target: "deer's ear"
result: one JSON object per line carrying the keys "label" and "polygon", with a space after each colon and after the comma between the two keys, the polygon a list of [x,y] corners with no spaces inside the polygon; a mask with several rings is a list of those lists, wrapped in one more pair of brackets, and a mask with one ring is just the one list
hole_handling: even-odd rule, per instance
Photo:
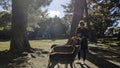
{"label": "deer's ear", "polygon": [[54,44],[50,47],[52,48],[58,45],[56,44]]}

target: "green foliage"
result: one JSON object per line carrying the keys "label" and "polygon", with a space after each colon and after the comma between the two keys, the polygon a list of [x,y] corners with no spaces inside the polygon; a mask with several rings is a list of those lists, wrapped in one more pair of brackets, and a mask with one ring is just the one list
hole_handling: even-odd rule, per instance
{"label": "green foliage", "polygon": [[64,24],[64,20],[56,16],[57,17],[51,18],[47,18],[46,21],[44,21],[37,24],[41,27],[39,28],[34,28],[34,31],[33,32],[29,32],[29,38],[32,39],[43,39],[41,38],[45,39],[46,37],[46,39],[50,38],[48,39],[55,38],[53,39],[58,38],[65,38],[66,33],[67,29],[67,26],[65,22]]}
{"label": "green foliage", "polygon": [[[88,3],[89,16],[89,20],[91,24],[91,27],[94,29],[105,31],[107,28],[108,27],[112,26],[115,21],[117,20],[116,17],[117,17],[119,13],[113,12],[113,11],[117,10],[115,9],[111,11],[111,9],[118,7],[117,4],[119,4],[111,1],[105,0],[101,1],[101,0],[100,1],[94,0],[90,0]],[[115,5],[116,3],[116,7]],[[114,13],[111,13],[112,12]]]}
{"label": "green foliage", "polygon": [[30,10],[30,12],[28,14],[28,29],[27,27],[28,31],[34,31],[34,28],[40,28],[40,25],[38,25],[39,23],[44,22],[47,20],[47,14],[48,16],[47,10],[44,11],[39,9],[39,10],[34,11],[36,10]]}
{"label": "green foliage", "polygon": [[60,5],[66,10],[64,12],[68,13],[72,13],[73,11],[75,0],[71,0],[69,4],[68,2],[67,5]]}
{"label": "green foliage", "polygon": [[114,28],[114,30],[115,32],[119,32],[120,30],[120,28]]}
{"label": "green foliage", "polygon": [[11,13],[5,11],[1,11],[3,12],[0,12],[0,27],[4,29],[10,29],[11,25]]}
{"label": "green foliage", "polygon": [[30,2],[31,4],[28,9],[28,13],[27,11],[28,17],[28,26],[27,30],[30,32],[33,32],[35,28],[40,28],[40,25],[38,25],[39,23],[44,22],[47,20],[48,13],[47,10],[42,10],[43,7],[48,6],[51,2],[53,0],[43,0],[45,1],[38,0],[34,0]]}
{"label": "green foliage", "polygon": [[[88,16],[87,20],[88,20],[90,24],[90,28],[92,29],[99,30],[104,32],[107,28],[108,27],[112,26],[114,22],[118,19],[120,19],[120,10],[119,12],[120,8],[120,4],[119,0],[88,0],[87,3],[88,12]],[[71,20],[72,19],[72,15],[71,12],[72,14],[74,7],[73,9],[74,3],[75,0],[71,0],[71,2],[70,3],[66,5],[61,5],[64,7],[66,14],[64,18],[67,19]]]}
{"label": "green foliage", "polygon": [[66,13],[64,17],[63,18],[63,25],[64,23],[67,28],[66,34],[67,33],[69,35],[70,35],[71,25],[72,20],[73,16],[73,13],[75,0],[71,0],[70,3],[69,3],[62,5],[61,6],[66,10],[64,12]]}
{"label": "green foliage", "polygon": [[[52,1],[53,0],[26,0],[25,3],[22,4],[29,4],[29,6],[27,10],[26,11],[27,15],[28,13],[28,22],[27,20],[28,24],[28,29],[27,27],[28,31],[34,31],[34,28],[39,28],[41,27],[37,24],[44,21],[46,21],[47,15],[48,15],[47,10],[44,10],[43,12],[42,8],[49,5]],[[11,11],[8,9],[10,9],[12,4],[11,1],[12,0],[0,0],[0,6],[2,6],[4,10],[9,11]],[[5,23],[5,21],[9,22],[8,21],[10,22],[8,18],[7,20],[7,18],[2,16],[1,18],[3,19],[0,19],[0,28],[2,26],[6,27],[4,26],[7,25],[7,23]],[[8,17],[10,16],[8,15],[4,15]],[[10,24],[8,24],[8,25],[12,25]],[[4,18],[4,22],[3,21]]]}
{"label": "green foliage", "polygon": [[52,1],[53,0],[29,0],[27,1],[30,5],[29,9],[30,8],[34,8],[35,10],[41,8],[39,7],[44,7],[49,5]]}

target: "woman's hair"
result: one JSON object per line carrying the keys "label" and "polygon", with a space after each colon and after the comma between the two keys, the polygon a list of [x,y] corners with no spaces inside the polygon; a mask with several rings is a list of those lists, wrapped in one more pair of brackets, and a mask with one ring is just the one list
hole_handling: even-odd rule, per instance
{"label": "woman's hair", "polygon": [[82,20],[80,21],[79,22],[78,27],[80,27],[80,25],[84,25],[86,28],[86,23]]}
{"label": "woman's hair", "polygon": [[85,25],[85,23],[83,22],[78,23],[81,25]]}

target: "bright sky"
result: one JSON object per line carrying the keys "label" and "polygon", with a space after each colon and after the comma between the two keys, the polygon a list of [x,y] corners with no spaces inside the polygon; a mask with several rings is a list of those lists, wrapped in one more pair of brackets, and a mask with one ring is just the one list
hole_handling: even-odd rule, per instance
{"label": "bright sky", "polygon": [[[64,11],[63,13],[64,9],[61,5],[63,4],[66,5],[68,3],[70,3],[70,0],[53,0],[49,6],[45,8],[47,8],[48,9],[49,17],[53,17],[57,15],[59,17],[63,17],[64,15]],[[0,10],[2,10],[1,6],[0,5]]]}
{"label": "bright sky", "polygon": [[3,10],[1,6],[0,5],[0,10]]}
{"label": "bright sky", "polygon": [[119,25],[118,23],[117,27],[120,27],[120,21],[120,20],[116,21],[119,22]]}
{"label": "bright sky", "polygon": [[48,8],[49,15],[50,17],[54,17],[56,15],[59,17],[63,17],[64,15],[64,11],[63,13],[64,9],[61,5],[63,4],[66,5],[66,3],[70,3],[70,0],[53,0],[50,5],[51,6],[46,7]]}

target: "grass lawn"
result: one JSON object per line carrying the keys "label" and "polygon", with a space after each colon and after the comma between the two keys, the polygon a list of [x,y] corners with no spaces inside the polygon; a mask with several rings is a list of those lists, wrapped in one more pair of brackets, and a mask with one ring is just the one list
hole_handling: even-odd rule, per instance
{"label": "grass lawn", "polygon": [[[50,46],[53,44],[65,44],[67,41],[67,39],[61,39],[59,40],[30,40],[30,45],[33,47],[47,46],[45,47]],[[9,49],[10,45],[10,41],[0,41],[0,51],[7,50]]]}
{"label": "grass lawn", "polygon": [[7,50],[8,50],[10,46],[9,47],[10,43],[9,41],[0,41],[0,51]]}

